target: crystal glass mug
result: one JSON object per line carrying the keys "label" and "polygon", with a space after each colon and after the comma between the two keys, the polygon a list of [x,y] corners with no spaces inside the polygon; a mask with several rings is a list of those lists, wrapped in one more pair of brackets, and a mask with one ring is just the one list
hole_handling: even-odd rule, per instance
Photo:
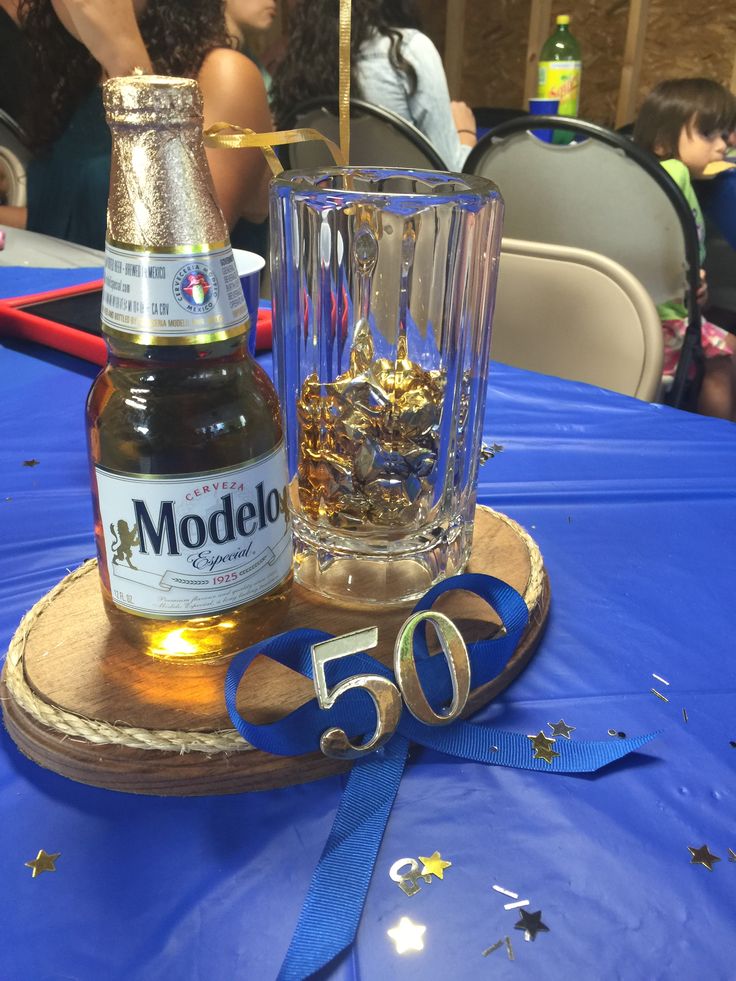
{"label": "crystal glass mug", "polygon": [[483,178],[432,171],[366,168],[328,168],[306,172],[285,172],[271,181],[270,210],[274,369],[284,420],[288,456],[289,500],[295,539],[295,578],[301,585],[343,604],[394,606],[417,599],[439,580],[462,571],[470,556],[504,202],[496,186]]}

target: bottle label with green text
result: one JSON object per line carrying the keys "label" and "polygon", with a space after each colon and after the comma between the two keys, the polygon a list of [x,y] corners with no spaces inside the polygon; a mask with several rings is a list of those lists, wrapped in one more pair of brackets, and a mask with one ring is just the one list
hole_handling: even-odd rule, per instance
{"label": "bottle label with green text", "polygon": [[576,116],[578,111],[581,73],[581,61],[540,61],[538,77],[538,96],[542,98],[559,99],[558,115],[566,116]]}
{"label": "bottle label with green text", "polygon": [[230,245],[199,251],[142,251],[107,241],[105,252],[105,267],[101,317],[103,328],[128,335],[145,335],[145,339],[164,340],[171,338],[231,336],[244,330],[248,315],[242,287]]}
{"label": "bottle label with green text", "polygon": [[213,614],[244,604],[270,592],[289,575],[292,562],[291,526],[286,506],[287,466],[283,442],[274,451],[246,465],[213,473],[161,476],[121,474],[97,465],[95,469],[105,557],[113,602],[121,609],[152,618],[173,619]]}

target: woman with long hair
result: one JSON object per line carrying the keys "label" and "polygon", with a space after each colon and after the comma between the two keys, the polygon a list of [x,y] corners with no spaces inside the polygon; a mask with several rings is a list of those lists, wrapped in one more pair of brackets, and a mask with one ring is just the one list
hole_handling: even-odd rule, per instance
{"label": "woman with long hair", "polygon": [[[415,125],[429,140],[450,169],[459,170],[476,140],[476,126],[473,113],[464,102],[451,102],[441,57],[430,39],[419,30],[419,23],[412,0],[353,0],[351,26],[351,95],[393,111]],[[289,12],[286,54],[275,70],[271,93],[271,103],[278,128],[289,123],[298,104],[312,98],[338,94],[339,57],[338,40],[339,0],[298,0]]]}
{"label": "woman with long hair", "polygon": [[[28,169],[28,210],[0,208],[0,223],[17,225],[102,249],[109,178],[111,140],[102,109],[101,84],[108,77],[130,74],[134,70],[197,78],[203,93],[205,126],[223,120],[261,132],[272,128],[264,85],[256,65],[234,49],[225,25],[225,0],[188,0],[185,10],[179,0],[19,0],[19,17],[29,48],[29,77],[32,81],[23,120],[35,157]],[[268,172],[260,150],[207,150],[217,198],[230,229],[234,232],[241,217],[261,222],[267,214]]]}

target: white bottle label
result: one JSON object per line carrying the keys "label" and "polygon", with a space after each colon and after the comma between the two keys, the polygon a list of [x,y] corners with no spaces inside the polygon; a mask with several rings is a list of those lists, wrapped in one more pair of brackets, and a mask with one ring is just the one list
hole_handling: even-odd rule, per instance
{"label": "white bottle label", "polygon": [[203,252],[140,252],[118,246],[108,241],[105,250],[105,268],[101,318],[103,326],[125,334],[150,335],[157,338],[211,335],[222,332],[229,334],[242,330],[249,317],[240,280],[230,246]]}
{"label": "white bottle label", "polygon": [[288,575],[292,562],[291,526],[286,508],[287,467],[283,442],[271,453],[245,466],[215,473],[168,476],[126,475],[95,467],[100,511],[112,599],[119,608],[158,619],[175,619],[217,613],[251,601],[269,592]]}

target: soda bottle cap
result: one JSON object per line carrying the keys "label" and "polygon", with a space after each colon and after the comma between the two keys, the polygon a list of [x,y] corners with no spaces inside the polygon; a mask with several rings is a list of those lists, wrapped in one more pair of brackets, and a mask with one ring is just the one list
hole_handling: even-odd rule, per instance
{"label": "soda bottle cap", "polygon": [[563,15],[565,14],[556,16],[556,23],[559,25],[568,25],[570,22],[570,15]]}
{"label": "soda bottle cap", "polygon": [[152,123],[168,125],[201,119],[202,113],[202,97],[196,81],[192,79],[153,75],[138,72],[134,75],[110,78],[103,84],[103,99],[108,122],[127,122],[138,125]]}

